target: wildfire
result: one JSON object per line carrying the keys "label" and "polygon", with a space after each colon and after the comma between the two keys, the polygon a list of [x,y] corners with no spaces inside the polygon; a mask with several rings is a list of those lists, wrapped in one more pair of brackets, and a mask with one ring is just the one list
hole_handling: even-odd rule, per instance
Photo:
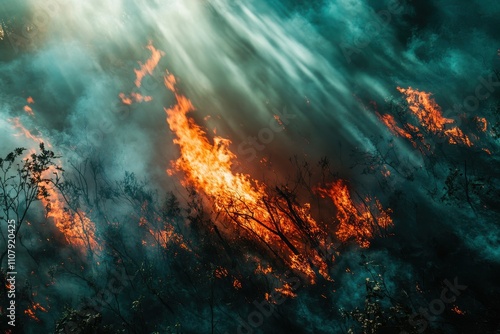
{"label": "wildfire", "polygon": [[[39,198],[47,209],[47,217],[53,218],[56,226],[64,235],[68,243],[82,249],[85,247],[94,251],[99,249],[95,236],[95,224],[88,218],[84,212],[78,209],[74,212],[70,212],[64,205],[65,201],[61,194],[52,186],[46,185],[48,197]],[[22,135],[34,142],[37,146],[42,143],[51,148],[51,144],[40,136],[33,135],[29,130],[25,128],[18,118],[8,119],[13,124],[14,128],[19,129]],[[57,172],[54,167],[50,167],[42,176],[49,179],[53,174]],[[30,152],[35,153],[34,148]]]}
{"label": "wildfire", "polygon": [[339,239],[344,242],[353,239],[363,248],[369,247],[371,239],[377,235],[381,236],[387,228],[393,225],[390,215],[391,209],[384,210],[380,202],[376,198],[373,202],[370,198],[360,199],[361,204],[355,203],[352,199],[347,186],[344,181],[339,180],[331,184],[329,188],[318,188],[317,191],[323,197],[329,197],[333,202],[337,209],[337,218],[340,223],[336,234]]}
{"label": "wildfire", "polygon": [[450,144],[461,144],[471,147],[472,143],[468,137],[457,127],[452,127],[447,129],[447,126],[453,124],[454,120],[443,117],[441,108],[431,96],[432,94],[414,89],[410,87],[406,89],[397,86],[398,91],[404,94],[410,110],[416,117],[421,125],[429,132],[439,136],[445,136]]}
{"label": "wildfire", "polygon": [[134,102],[142,103],[143,102],[148,102],[152,101],[152,97],[150,96],[144,96],[138,93],[132,92],[129,97],[123,93],[120,93],[119,96],[123,104],[130,105]]}
{"label": "wildfire", "polygon": [[36,321],[39,321],[38,317],[36,315],[35,311],[40,310],[38,311],[47,312],[47,310],[42,306],[38,303],[34,303],[34,301],[25,311],[24,309],[24,314],[28,315],[30,318]]}
{"label": "wildfire", "polygon": [[[64,200],[60,194],[53,188],[49,187],[47,189],[49,196],[48,198],[41,198],[42,202],[47,208],[47,216],[53,219],[57,228],[63,233],[67,242],[72,245],[82,250],[86,248],[90,250],[96,251],[100,249],[99,245],[96,240],[95,233],[95,224],[88,218],[84,212],[78,209],[74,213],[65,208]],[[50,170],[46,172],[49,174]]]}
{"label": "wildfire", "polygon": [[[308,213],[309,206],[300,207],[286,198],[285,190],[280,190],[281,197],[277,198],[269,196],[269,191],[264,185],[245,174],[232,172],[232,166],[237,157],[229,148],[230,140],[217,136],[213,137],[213,143],[209,142],[206,133],[187,114],[195,110],[190,100],[178,92],[174,75],[167,73],[164,82],[166,87],[174,94],[177,104],[166,110],[168,127],[177,135],[173,142],[180,147],[180,158],[172,163],[173,168],[185,174],[184,184],[190,184],[201,191],[209,198],[217,212],[222,213],[239,228],[244,229],[280,253],[290,266],[306,275],[313,284],[317,272],[325,278],[329,279],[324,258],[307,253],[310,249],[304,240],[315,246],[316,250],[331,247],[326,242],[326,234],[321,231],[316,222]],[[286,208],[294,213],[287,215],[279,209]],[[171,175],[173,170],[166,171]]]}

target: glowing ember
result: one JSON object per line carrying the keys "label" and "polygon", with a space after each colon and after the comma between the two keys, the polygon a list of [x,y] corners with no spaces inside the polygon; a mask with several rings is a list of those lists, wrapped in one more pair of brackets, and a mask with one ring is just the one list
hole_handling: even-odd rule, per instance
{"label": "glowing ember", "polygon": [[138,93],[132,92],[129,97],[123,93],[120,93],[119,96],[123,104],[130,105],[134,102],[142,103],[143,102],[148,102],[152,101],[152,97],[150,96],[144,96]]}
{"label": "glowing ember", "polygon": [[337,218],[340,223],[336,234],[339,239],[344,242],[353,239],[363,248],[370,246],[370,240],[377,236],[382,236],[388,227],[394,225],[390,216],[391,209],[384,210],[380,202],[376,198],[373,202],[370,198],[361,199],[361,204],[354,203],[352,199],[346,184],[341,179],[330,185],[328,189],[318,188],[317,191],[323,197],[329,197],[333,202],[337,209]]}
{"label": "glowing ember", "polygon": [[412,140],[412,135],[403,129],[398,126],[393,116],[389,114],[380,115],[378,112],[377,115],[382,122],[388,127],[390,131],[394,133],[394,134],[407,139]]}
{"label": "glowing ember", "polygon": [[465,312],[459,309],[458,306],[455,305],[451,310],[455,313],[459,315],[464,315],[465,313]]}
{"label": "glowing ember", "polygon": [[[63,233],[67,242],[72,245],[82,250],[85,249],[93,250],[94,252],[100,249],[95,237],[95,224],[87,217],[85,213],[78,209],[73,213],[64,207],[64,200],[60,194],[53,187],[48,187],[47,190],[50,197],[41,199],[43,203],[47,208],[47,216],[53,219],[57,228]],[[52,174],[51,169],[46,172]]]}
{"label": "glowing ember", "polygon": [[397,86],[398,91],[404,94],[409,108],[416,117],[420,123],[427,131],[436,135],[447,137],[449,144],[462,144],[468,146],[472,146],[472,144],[468,137],[457,127],[446,128],[448,124],[453,124],[454,120],[443,117],[442,112],[440,107],[431,96],[432,94],[414,89],[410,87],[406,89]]}

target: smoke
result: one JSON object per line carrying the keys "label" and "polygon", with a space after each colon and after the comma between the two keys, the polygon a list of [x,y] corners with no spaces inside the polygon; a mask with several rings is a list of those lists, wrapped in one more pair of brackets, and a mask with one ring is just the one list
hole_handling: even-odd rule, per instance
{"label": "smoke", "polygon": [[[410,87],[431,93],[445,116],[466,127],[465,117],[487,117],[500,96],[500,86],[492,71],[500,66],[498,52],[500,36],[497,23],[500,7],[499,2],[474,0],[467,3],[399,0],[374,1],[296,1],[104,0],[28,0],[0,3],[0,151],[7,152],[18,146],[33,147],[33,142],[20,134],[11,121],[18,117],[27,129],[48,141],[65,162],[81,163],[90,157],[99,157],[110,180],[122,180],[125,171],[132,172],[165,191],[179,187],[165,172],[179,153],[166,124],[164,109],[176,101],[162,84],[166,68],[178,78],[180,90],[191,100],[197,111],[189,115],[203,128],[232,141],[230,148],[239,158],[242,169],[260,178],[281,180],[290,174],[288,159],[295,155],[315,162],[323,156],[330,157],[332,168],[362,193],[372,193],[395,210],[392,243],[377,242],[366,252],[377,264],[383,263],[387,288],[397,294],[395,286],[421,279],[421,271],[430,270],[437,277],[451,278],[457,275],[476,283],[478,294],[492,288],[500,257],[498,211],[487,212],[461,197],[459,209],[447,204],[442,193],[451,169],[459,169],[462,183],[465,159],[470,177],[476,176],[476,189],[493,189],[480,199],[498,194],[499,176],[493,165],[498,163],[498,141],[486,135],[477,135],[472,150],[441,145],[436,138],[428,140],[438,147],[432,163],[403,138],[396,138],[375,114],[390,112],[389,103],[404,107],[402,96],[395,87]],[[366,271],[351,259],[359,257],[359,249],[343,254],[338,268],[350,268],[349,274],[338,272],[339,291],[328,300],[337,308],[354,308],[363,302]],[[363,165],[372,162],[354,152],[381,153],[386,159],[393,147],[398,160],[411,171],[411,177],[400,176],[392,169],[390,183],[383,188],[378,177],[362,172]],[[292,311],[303,316],[297,323],[328,332],[321,316],[314,315],[313,300],[319,297],[305,293]],[[149,42],[164,53],[158,65],[137,88],[135,72],[150,57]],[[152,101],[125,105],[118,96],[133,92],[152,97]],[[481,283],[468,272],[477,267],[469,254],[490,267]],[[34,117],[23,111],[31,96]],[[272,171],[262,172],[263,157]],[[478,88],[489,95],[476,99]],[[483,147],[491,151],[491,157],[480,151]],[[117,209],[110,216],[123,214]],[[490,209],[499,203],[493,199]],[[59,287],[60,291],[76,288]]]}

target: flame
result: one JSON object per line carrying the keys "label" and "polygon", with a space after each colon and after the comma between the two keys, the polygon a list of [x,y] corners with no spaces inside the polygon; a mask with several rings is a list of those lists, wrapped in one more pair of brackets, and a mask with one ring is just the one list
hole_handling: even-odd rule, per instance
{"label": "flame", "polygon": [[31,116],[35,116],[34,115],[32,108],[26,105],[27,106],[23,106],[25,107],[23,108],[25,112]]}
{"label": "flame", "polygon": [[181,235],[174,232],[173,229],[169,229],[159,230],[149,229],[149,233],[153,236],[154,240],[164,248],[166,249],[168,247],[169,243],[173,243],[177,245],[185,250],[190,251],[189,247],[187,245],[184,241]]}
{"label": "flame", "polygon": [[417,148],[424,154],[430,150],[430,144],[426,143],[423,135],[418,127],[413,125],[409,123],[403,125],[403,127],[398,126],[397,122],[393,116],[389,114],[381,114],[377,112],[376,113],[377,116],[382,122],[395,136],[399,136],[408,140],[412,143],[413,147]]}
{"label": "flame", "polygon": [[443,117],[441,108],[431,96],[433,94],[414,89],[410,87],[406,89],[397,86],[398,91],[404,94],[409,108],[416,117],[420,123],[427,131],[436,135],[447,137],[449,144],[461,144],[471,147],[472,143],[469,139],[458,127],[446,128],[448,124],[453,124],[454,120]]}
{"label": "flame", "polygon": [[354,203],[352,199],[347,186],[344,181],[340,180],[330,184],[329,188],[317,188],[318,193],[323,197],[329,197],[333,202],[337,209],[337,218],[340,223],[336,234],[339,239],[344,242],[353,239],[363,248],[369,247],[371,239],[378,235],[382,236],[384,231],[393,224],[390,214],[393,210],[389,209],[385,210],[377,199],[373,201],[369,198],[365,198],[361,204]]}
{"label": "flame", "polygon": [[161,58],[165,53],[157,49],[152,45],[151,41],[146,48],[151,52],[151,57],[143,64],[139,62],[140,69],[134,69],[136,76],[135,84],[137,87],[141,87],[142,80],[147,74],[152,75],[153,71],[157,66]]}
{"label": "flame", "polygon": [[[14,128],[20,130],[21,133],[17,135],[23,135],[28,139],[32,140],[33,142],[37,143],[36,147],[37,146],[42,143],[44,143],[44,140],[40,137],[33,135],[29,130],[25,128],[21,122],[19,117],[14,117],[16,118],[11,118],[7,120],[12,124]],[[46,147],[50,148],[52,147],[49,142],[45,142]]]}
{"label": "flame", "polygon": [[120,93],[119,96],[123,104],[130,105],[134,102],[142,103],[143,102],[148,102],[152,101],[152,97],[150,96],[144,96],[139,93],[132,92],[129,97],[123,93]]}
{"label": "flame", "polygon": [[124,103],[126,105],[131,105],[133,103],[132,98],[131,98],[127,96],[123,93],[120,93],[119,96],[123,104]]}
{"label": "flame", "polygon": [[255,270],[255,274],[260,274],[258,273],[265,275],[269,274],[273,272],[273,268],[270,266],[266,267],[268,268],[263,268],[260,263],[257,263],[257,268]]}
{"label": "flame", "polygon": [[406,138],[410,140],[414,139],[413,138],[411,134],[397,125],[396,121],[392,115],[388,114],[381,115],[377,111],[377,115],[382,122],[387,126],[392,133],[401,137]]}
{"label": "flame", "polygon": [[488,123],[486,119],[486,118],[476,116],[474,119],[478,128],[481,132],[486,132],[488,127]]}
{"label": "flame", "polygon": [[28,315],[30,318],[38,322],[39,321],[40,321],[34,312],[38,310],[43,312],[47,312],[47,311],[44,307],[39,304],[41,303],[35,303],[33,302],[25,311],[24,309],[24,314]]}
{"label": "flame", "polygon": [[[65,208],[64,200],[57,190],[49,186],[47,190],[49,197],[41,199],[43,204],[48,208],[47,216],[53,219],[57,228],[63,233],[67,242],[71,245],[82,250],[86,248],[93,251],[98,251],[100,248],[95,236],[95,224],[88,218],[84,212],[78,209],[74,213]],[[49,175],[50,169],[47,172],[47,178]]]}
{"label": "flame", "polygon": [[[47,217],[53,218],[56,226],[64,235],[67,242],[81,249],[87,248],[94,251],[99,249],[95,236],[95,224],[88,218],[84,212],[78,209],[74,212],[71,212],[65,208],[65,201],[61,194],[55,189],[53,185],[45,185],[48,195],[47,199],[46,197],[39,198],[47,209]],[[52,146],[48,140],[44,139],[40,136],[35,136],[27,129],[23,125],[18,118],[8,119],[13,124],[14,128],[19,129],[22,135],[29,139],[38,145],[44,143],[46,147],[51,148]],[[52,177],[57,171],[53,166],[44,172],[42,177],[47,178]],[[35,149],[31,149],[30,154],[34,153]]]}
{"label": "flame", "polygon": [[[321,231],[316,222],[309,214],[309,205],[300,206],[282,199],[271,197],[268,190],[264,185],[245,174],[232,172],[232,166],[237,157],[229,148],[230,140],[215,135],[212,144],[207,138],[206,132],[186,115],[195,110],[190,100],[178,92],[176,85],[177,81],[174,75],[167,72],[164,79],[165,86],[174,94],[176,104],[172,107],[165,110],[167,117],[167,123],[176,136],[174,143],[178,145],[180,150],[180,157],[172,163],[173,169],[184,172],[185,176],[184,185],[189,184],[202,191],[212,203],[217,213],[221,213],[238,227],[244,229],[268,245],[272,245],[288,263],[290,267],[304,273],[313,284],[316,276],[315,267],[324,278],[329,279],[326,266],[325,260],[318,256],[306,256],[311,250],[304,242],[304,232],[308,241],[317,243],[318,248],[327,248],[331,246],[326,243],[326,234]],[[277,207],[288,207],[296,214],[295,220],[278,211]],[[169,169],[167,174],[172,175],[174,171]]]}
{"label": "flame", "polygon": [[223,278],[228,276],[228,270],[226,268],[222,267],[219,267],[215,269],[214,273],[217,278]]}
{"label": "flame", "polygon": [[233,285],[233,287],[237,290],[241,289],[242,288],[242,284],[241,283],[238,279],[234,278]]}
{"label": "flame", "polygon": [[458,308],[459,307],[455,305],[451,310],[455,313],[459,315],[464,315],[465,313],[466,312],[461,310]]}
{"label": "flame", "polygon": [[481,149],[489,155],[491,155],[491,151],[490,150],[486,148],[483,148]]}
{"label": "flame", "polygon": [[[142,81],[147,74],[152,75],[159,62],[161,58],[164,54],[164,52],[156,49],[150,41],[146,48],[151,51],[151,55],[149,59],[143,64],[139,61],[140,69],[134,69],[136,77],[135,82],[136,87],[141,87]],[[123,104],[130,105],[135,102],[139,103],[152,101],[153,98],[150,96],[143,96],[142,94],[135,92],[131,92],[130,95],[126,95],[124,92],[119,93],[119,97]]]}
{"label": "flame", "polygon": [[288,283],[284,283],[282,287],[275,288],[274,290],[277,292],[281,293],[283,296],[287,296],[288,297],[293,298],[297,296],[293,291],[293,290],[292,286]]}
{"label": "flame", "polygon": [[[144,201],[140,208],[141,216],[139,219],[139,226],[145,228],[149,233],[154,240],[149,243],[152,247],[159,245],[166,250],[170,244],[174,244],[183,249],[188,251],[192,251],[191,250],[186,243],[182,235],[178,233],[176,233],[174,228],[170,223],[164,222],[162,218],[156,215],[149,220],[156,222],[161,226],[155,226],[154,224],[150,224],[150,222],[146,216],[150,212],[148,207],[149,203],[146,201]],[[148,241],[142,240],[142,245],[148,245]]]}

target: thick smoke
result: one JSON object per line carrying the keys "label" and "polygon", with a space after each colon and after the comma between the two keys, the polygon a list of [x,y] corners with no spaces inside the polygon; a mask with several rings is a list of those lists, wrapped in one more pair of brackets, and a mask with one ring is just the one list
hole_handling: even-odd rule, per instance
{"label": "thick smoke", "polygon": [[[372,277],[365,263],[374,263],[375,271],[382,274],[389,292],[399,295],[401,286],[414,286],[416,282],[438,282],[459,277],[472,291],[463,302],[478,302],[469,311],[477,315],[488,307],[500,307],[489,299],[499,295],[497,271],[500,257],[500,230],[498,226],[498,140],[479,134],[473,138],[475,147],[468,149],[429,139],[435,147],[433,163],[402,138],[396,138],[376,115],[390,113],[390,104],[402,109],[406,105],[397,87],[410,87],[431,93],[445,115],[466,129],[473,116],[484,117],[494,125],[500,94],[500,78],[493,72],[500,67],[498,17],[500,13],[499,2],[475,0],[470,2],[393,0],[383,1],[312,1],[138,0],[27,0],[0,2],[0,150],[2,156],[16,147],[33,147],[33,141],[22,135],[12,122],[17,117],[32,134],[47,139],[64,163],[81,164],[89,158],[99,158],[109,182],[121,181],[126,171],[136,173],[148,184],[157,185],[162,193],[180,188],[178,176],[170,177],[164,172],[179,153],[165,120],[164,108],[176,103],[162,82],[166,69],[179,79],[179,86],[197,110],[190,116],[209,133],[231,139],[231,150],[239,157],[240,169],[262,180],[281,182],[290,175],[289,157],[296,156],[314,163],[326,155],[337,175],[350,181],[354,188],[376,196],[393,209],[394,230],[388,240],[374,241],[370,249],[344,248],[335,269],[336,292],[327,296],[330,313],[315,305],[315,290],[299,289],[297,298],[280,306],[280,317],[272,317],[260,328],[266,333],[276,326],[317,333],[340,332],[345,329],[329,317],[340,316],[338,310],[364,306],[366,277]],[[454,168],[465,174],[476,178],[483,208],[461,196],[459,207],[448,204],[444,198],[445,182]],[[390,180],[381,186],[381,177],[362,171],[365,164],[373,163],[359,152],[374,154],[378,149],[383,155],[393,149],[402,165],[412,171],[411,177],[399,175],[393,170]],[[135,86],[135,70],[150,57],[149,42],[164,53],[155,71],[145,76],[140,87]],[[134,92],[153,97],[151,102],[123,104],[118,95]],[[85,293],[85,288],[71,280],[61,280],[56,294],[71,290]],[[119,205],[109,209],[109,217],[127,216]],[[277,128],[275,116],[279,114],[284,125]],[[33,109],[33,116],[23,111],[26,105]],[[241,316],[246,319],[247,309],[242,306]],[[430,296],[439,296],[439,290],[434,289]],[[284,319],[298,317],[288,325]],[[206,331],[193,325],[191,331]],[[217,312],[231,312],[228,306]],[[225,328],[237,328],[228,321]]]}

